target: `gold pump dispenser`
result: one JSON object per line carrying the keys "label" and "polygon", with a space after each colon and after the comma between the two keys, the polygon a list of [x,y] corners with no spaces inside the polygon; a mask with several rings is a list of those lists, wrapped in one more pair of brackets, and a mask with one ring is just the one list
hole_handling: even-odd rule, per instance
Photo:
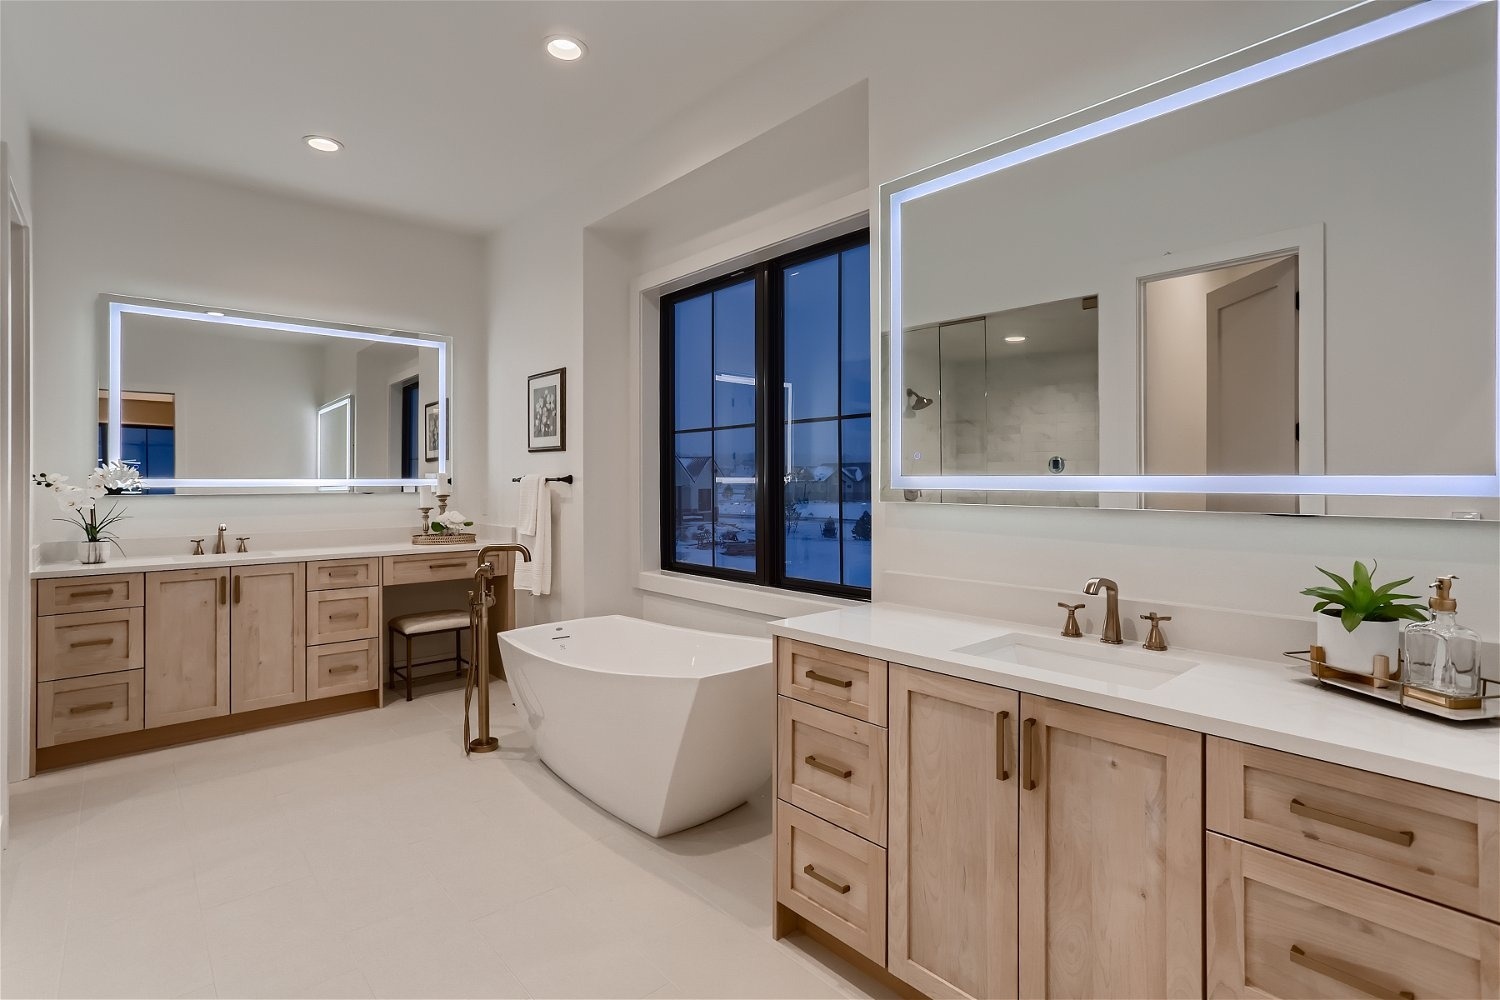
{"label": "gold pump dispenser", "polygon": [[1401,648],[1404,679],[1409,686],[1426,689],[1447,697],[1470,698],[1479,697],[1483,685],[1479,668],[1481,639],[1477,632],[1459,623],[1456,615],[1458,603],[1452,595],[1452,584],[1459,577],[1447,575],[1437,577],[1430,586],[1434,592],[1428,601],[1432,620],[1410,624],[1402,632]]}
{"label": "gold pump dispenser", "polygon": [[1451,597],[1452,582],[1460,578],[1453,575],[1439,577],[1429,586],[1435,590],[1435,595],[1427,601],[1432,611],[1452,613],[1457,611],[1457,601]]}

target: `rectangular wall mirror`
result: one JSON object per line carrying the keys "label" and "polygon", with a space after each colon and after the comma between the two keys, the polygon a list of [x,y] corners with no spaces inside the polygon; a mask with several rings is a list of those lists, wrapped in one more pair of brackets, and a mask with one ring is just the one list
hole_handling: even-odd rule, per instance
{"label": "rectangular wall mirror", "polygon": [[447,399],[449,348],[445,338],[356,327],[201,306],[106,295],[101,300],[106,346],[99,398],[98,460],[125,461],[140,468],[148,495],[238,492],[384,492],[430,484],[449,469]]}
{"label": "rectangular wall mirror", "polygon": [[1432,0],[1416,4],[1363,5],[1101,106],[884,186],[887,277],[887,500],[1128,507],[1298,514],[1496,518],[1496,7]]}

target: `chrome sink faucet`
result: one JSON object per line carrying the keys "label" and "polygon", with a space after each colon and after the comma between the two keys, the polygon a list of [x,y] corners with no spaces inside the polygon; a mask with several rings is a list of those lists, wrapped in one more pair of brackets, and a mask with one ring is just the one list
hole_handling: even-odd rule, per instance
{"label": "chrome sink faucet", "polygon": [[1090,596],[1097,596],[1101,588],[1105,590],[1107,598],[1105,622],[1100,641],[1109,644],[1123,644],[1118,604],[1118,585],[1111,579],[1099,577],[1088,580],[1083,589],[1083,593]]}
{"label": "chrome sink faucet", "polygon": [[225,534],[227,530],[227,525],[222,523],[218,526],[217,533],[217,537],[213,551],[214,554],[223,554],[227,553],[227,549],[225,539]]}

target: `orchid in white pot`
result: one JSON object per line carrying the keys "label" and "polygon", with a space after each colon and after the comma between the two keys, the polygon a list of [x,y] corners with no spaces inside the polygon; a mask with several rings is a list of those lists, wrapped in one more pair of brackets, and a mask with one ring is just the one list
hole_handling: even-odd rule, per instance
{"label": "orchid in white pot", "polygon": [[103,514],[99,511],[99,502],[104,496],[140,493],[141,478],[136,468],[123,462],[104,463],[90,473],[85,486],[69,485],[67,476],[44,473],[33,474],[33,483],[51,491],[66,517],[54,519],[61,522],[78,525],[84,533],[84,539],[80,546],[80,561],[85,564],[106,563],[110,544],[124,552],[110,527],[125,517],[116,504]]}

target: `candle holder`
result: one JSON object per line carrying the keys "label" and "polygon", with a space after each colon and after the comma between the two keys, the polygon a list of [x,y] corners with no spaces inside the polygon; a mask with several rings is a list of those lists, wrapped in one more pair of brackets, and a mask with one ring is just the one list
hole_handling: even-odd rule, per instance
{"label": "candle holder", "polygon": [[425,506],[419,508],[421,519],[421,526],[420,530],[422,534],[428,533],[430,529],[430,522],[429,515],[432,509],[431,507]]}
{"label": "candle holder", "polygon": [[440,517],[447,512],[448,501],[450,494],[444,493],[436,494],[436,498],[438,502],[438,513]]}

